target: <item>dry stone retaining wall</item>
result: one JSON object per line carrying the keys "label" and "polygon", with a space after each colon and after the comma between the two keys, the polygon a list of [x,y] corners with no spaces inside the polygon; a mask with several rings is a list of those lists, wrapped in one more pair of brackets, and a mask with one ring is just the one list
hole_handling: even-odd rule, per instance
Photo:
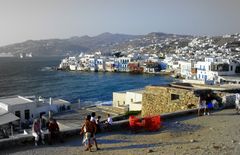
{"label": "dry stone retaining wall", "polygon": [[[173,112],[181,110],[185,110],[198,107],[197,106],[200,98],[195,95],[193,90],[184,89],[171,87],[170,87],[149,86],[145,88],[145,91],[143,95],[142,106],[142,116],[158,115],[161,114]],[[192,105],[191,107],[189,106]]]}

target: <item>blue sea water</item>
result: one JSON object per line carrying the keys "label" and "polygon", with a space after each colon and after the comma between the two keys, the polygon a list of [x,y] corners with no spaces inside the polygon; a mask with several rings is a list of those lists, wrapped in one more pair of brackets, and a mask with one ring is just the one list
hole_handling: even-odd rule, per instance
{"label": "blue sea water", "polygon": [[14,95],[21,95],[26,96],[33,95],[38,96],[60,98],[65,99],[75,104],[79,98],[83,102],[87,102],[108,101],[112,100],[112,92],[125,90],[142,88],[148,85],[157,85],[169,83],[173,81],[174,79],[170,77],[157,75],[143,74],[115,73],[91,72],[65,72],[61,71],[53,70],[49,67],[56,67],[60,62],[61,58],[30,58],[26,59],[12,58],[0,58],[0,97]]}

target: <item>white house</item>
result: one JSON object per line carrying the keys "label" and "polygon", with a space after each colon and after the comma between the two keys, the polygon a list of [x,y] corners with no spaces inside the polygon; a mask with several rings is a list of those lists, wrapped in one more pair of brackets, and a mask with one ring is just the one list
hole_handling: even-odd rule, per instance
{"label": "white house", "polygon": [[[70,109],[70,103],[66,101],[58,99],[54,99],[53,101],[50,97],[50,100],[46,100],[41,98],[36,99],[35,97],[30,97],[14,96],[10,96],[8,97],[1,97],[0,100],[0,109],[2,109],[19,117],[21,121],[29,120],[34,118],[39,117],[44,114],[48,114],[49,111],[56,113],[66,110]],[[65,107],[64,109],[60,109],[61,105],[62,107],[64,106]]]}
{"label": "white house", "polygon": [[140,111],[142,108],[142,95],[144,90],[142,89],[138,89],[140,90],[133,90],[117,92],[113,92],[113,106],[116,107],[128,107],[128,110],[131,111]]}
{"label": "white house", "polygon": [[21,96],[13,96],[9,97],[1,97],[0,100],[0,108],[6,110],[6,111],[16,115],[16,116],[20,118],[21,121],[28,120],[32,117],[30,116],[33,115],[35,116],[36,114],[35,112],[37,107],[35,102],[29,99],[25,98]]}
{"label": "white house", "polygon": [[131,62],[131,58],[127,57],[121,57],[117,59],[118,65],[117,67],[118,71],[123,72],[128,72],[129,71],[128,67],[128,63]]}
{"label": "white house", "polygon": [[96,60],[96,67],[98,71],[105,71],[105,60],[103,58],[99,58],[97,59]]}
{"label": "white house", "polygon": [[181,76],[187,78],[191,78],[193,76],[192,71],[192,70],[194,67],[194,63],[191,59],[190,61],[179,61],[178,63],[180,67],[180,72]]}
{"label": "white house", "polygon": [[199,62],[198,61],[195,67],[197,68],[197,78],[201,80],[206,80],[204,81],[210,80],[221,83],[221,79],[220,76],[233,76],[239,74],[239,66],[240,66],[239,62],[227,59],[217,58],[205,58],[205,61]]}
{"label": "white house", "polygon": [[89,62],[90,70],[93,71],[97,71],[96,59],[94,58],[89,58]]}

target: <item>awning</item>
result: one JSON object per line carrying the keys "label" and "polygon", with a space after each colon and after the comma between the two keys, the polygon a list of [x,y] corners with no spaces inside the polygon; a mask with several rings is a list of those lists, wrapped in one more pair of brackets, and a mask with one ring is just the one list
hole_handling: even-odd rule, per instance
{"label": "awning", "polygon": [[18,118],[20,117],[18,117],[11,113],[6,113],[2,115],[0,115],[0,125],[9,124],[7,123],[13,122],[20,119]]}

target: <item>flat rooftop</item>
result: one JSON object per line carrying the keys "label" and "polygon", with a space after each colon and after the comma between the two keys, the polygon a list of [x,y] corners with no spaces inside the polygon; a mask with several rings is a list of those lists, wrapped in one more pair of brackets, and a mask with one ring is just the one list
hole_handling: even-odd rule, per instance
{"label": "flat rooftop", "polygon": [[32,100],[25,98],[21,96],[10,96],[8,97],[1,97],[0,99],[0,103],[2,103],[8,105],[13,105],[22,104],[34,102]]}
{"label": "flat rooftop", "polygon": [[71,103],[65,100],[61,99],[54,99],[52,100],[53,104],[62,105],[70,105]]}
{"label": "flat rooftop", "polygon": [[142,94],[144,92],[144,88],[140,88],[138,89],[134,89],[121,91],[113,92],[116,93],[122,93],[133,92]]}
{"label": "flat rooftop", "polygon": [[5,114],[8,113],[7,111],[1,108],[0,109],[0,116]]}

